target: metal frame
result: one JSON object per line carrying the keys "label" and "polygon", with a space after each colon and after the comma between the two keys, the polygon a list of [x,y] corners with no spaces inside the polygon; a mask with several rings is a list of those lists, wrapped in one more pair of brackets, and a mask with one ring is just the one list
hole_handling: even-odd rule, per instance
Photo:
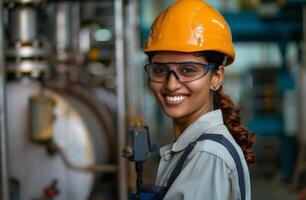
{"label": "metal frame", "polygon": [[5,88],[5,82],[6,78],[5,73],[4,53],[3,34],[4,34],[3,27],[4,29],[3,22],[3,2],[4,1],[0,0],[0,149],[1,156],[0,154],[1,161],[0,159],[1,175],[1,191],[0,196],[2,200],[9,200],[9,184],[8,180],[7,163],[7,142],[6,133],[7,135],[6,128],[6,112],[5,99],[6,95]]}
{"label": "metal frame", "polygon": [[140,111],[140,105],[139,91],[142,79],[143,68],[144,67],[140,66],[138,53],[140,44],[140,33],[138,36],[137,30],[139,30],[138,23],[138,18],[137,14],[138,10],[138,0],[129,0],[125,8],[125,21],[126,27],[124,40],[125,38],[126,56],[126,90],[129,91],[129,95],[127,95],[127,115],[130,120],[134,118],[139,115]]}
{"label": "metal frame", "polygon": [[126,139],[126,120],[125,122],[126,115],[125,94],[124,57],[124,45],[123,34],[124,30],[123,25],[123,0],[114,0],[115,18],[115,33],[116,37],[115,42],[115,48],[116,70],[116,80],[117,86],[116,90],[117,94],[117,121],[118,143],[118,185],[118,198],[121,200],[127,200],[128,193],[127,188],[127,161],[121,157],[121,152],[124,147]]}

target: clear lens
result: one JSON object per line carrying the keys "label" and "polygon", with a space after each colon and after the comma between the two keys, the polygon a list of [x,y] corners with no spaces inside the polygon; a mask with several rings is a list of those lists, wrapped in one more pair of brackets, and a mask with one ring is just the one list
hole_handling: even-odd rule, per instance
{"label": "clear lens", "polygon": [[206,64],[190,62],[184,62],[182,63],[152,63],[145,65],[145,69],[148,74],[150,80],[154,82],[160,82],[160,83],[164,82],[169,78],[170,74],[170,73],[174,73],[180,82],[190,82],[201,78],[207,74],[208,72],[213,66],[212,64]]}

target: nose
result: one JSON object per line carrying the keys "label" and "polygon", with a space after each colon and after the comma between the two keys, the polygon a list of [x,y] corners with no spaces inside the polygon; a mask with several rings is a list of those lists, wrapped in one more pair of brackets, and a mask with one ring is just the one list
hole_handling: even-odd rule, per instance
{"label": "nose", "polygon": [[168,76],[167,81],[165,85],[166,89],[169,91],[174,91],[178,89],[182,86],[182,84],[179,80],[179,77],[173,72],[174,73],[170,73]]}

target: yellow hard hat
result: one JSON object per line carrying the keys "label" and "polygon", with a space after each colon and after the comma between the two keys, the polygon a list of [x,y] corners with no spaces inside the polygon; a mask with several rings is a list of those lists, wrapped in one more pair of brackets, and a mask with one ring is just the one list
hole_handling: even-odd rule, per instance
{"label": "yellow hard hat", "polygon": [[225,65],[231,64],[234,60],[235,56],[235,52],[232,41],[231,31],[227,23],[223,17],[218,11],[202,0],[178,0],[159,15],[155,20],[151,28],[151,31],[144,48],[144,52],[146,53],[158,51],[169,51],[188,52],[211,51],[215,51],[223,53],[228,56]]}

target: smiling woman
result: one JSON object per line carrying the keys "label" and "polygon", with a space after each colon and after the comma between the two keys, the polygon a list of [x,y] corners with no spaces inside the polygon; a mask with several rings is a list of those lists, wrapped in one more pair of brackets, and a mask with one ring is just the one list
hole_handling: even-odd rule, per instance
{"label": "smiling woman", "polygon": [[235,54],[230,29],[221,14],[202,0],[178,0],[158,16],[152,26],[144,51],[149,56],[149,64],[145,65],[145,70],[147,74],[150,88],[163,110],[173,121],[176,142],[161,148],[160,153],[161,157],[155,187],[143,191],[150,192],[160,190],[155,199],[175,200],[180,199],[208,199],[212,200],[239,199],[251,199],[250,182],[248,164],[253,163],[255,159],[252,147],[255,142],[255,136],[244,127],[241,121],[239,111],[228,96],[222,91],[222,84],[224,76],[224,68],[234,62]]}
{"label": "smiling woman", "polygon": [[[172,69],[173,73],[169,73],[164,76],[164,83],[154,82],[150,77],[150,87],[166,114],[174,120],[175,124],[177,124],[175,133],[177,137],[194,121],[202,115],[213,109],[213,101],[211,93],[211,84],[220,85],[223,79],[223,70],[219,70],[213,77],[211,73],[208,73],[208,69],[204,69],[207,63],[204,58],[193,55],[193,53],[177,52],[159,52],[152,59],[152,63],[167,63],[174,61],[177,63],[188,63],[192,62],[197,63],[203,63],[201,75],[196,75],[189,77],[188,82],[184,82],[180,81],[186,77],[184,76],[177,75],[176,71],[180,71],[177,69]],[[190,67],[191,69],[192,65],[188,65],[184,68]]]}

